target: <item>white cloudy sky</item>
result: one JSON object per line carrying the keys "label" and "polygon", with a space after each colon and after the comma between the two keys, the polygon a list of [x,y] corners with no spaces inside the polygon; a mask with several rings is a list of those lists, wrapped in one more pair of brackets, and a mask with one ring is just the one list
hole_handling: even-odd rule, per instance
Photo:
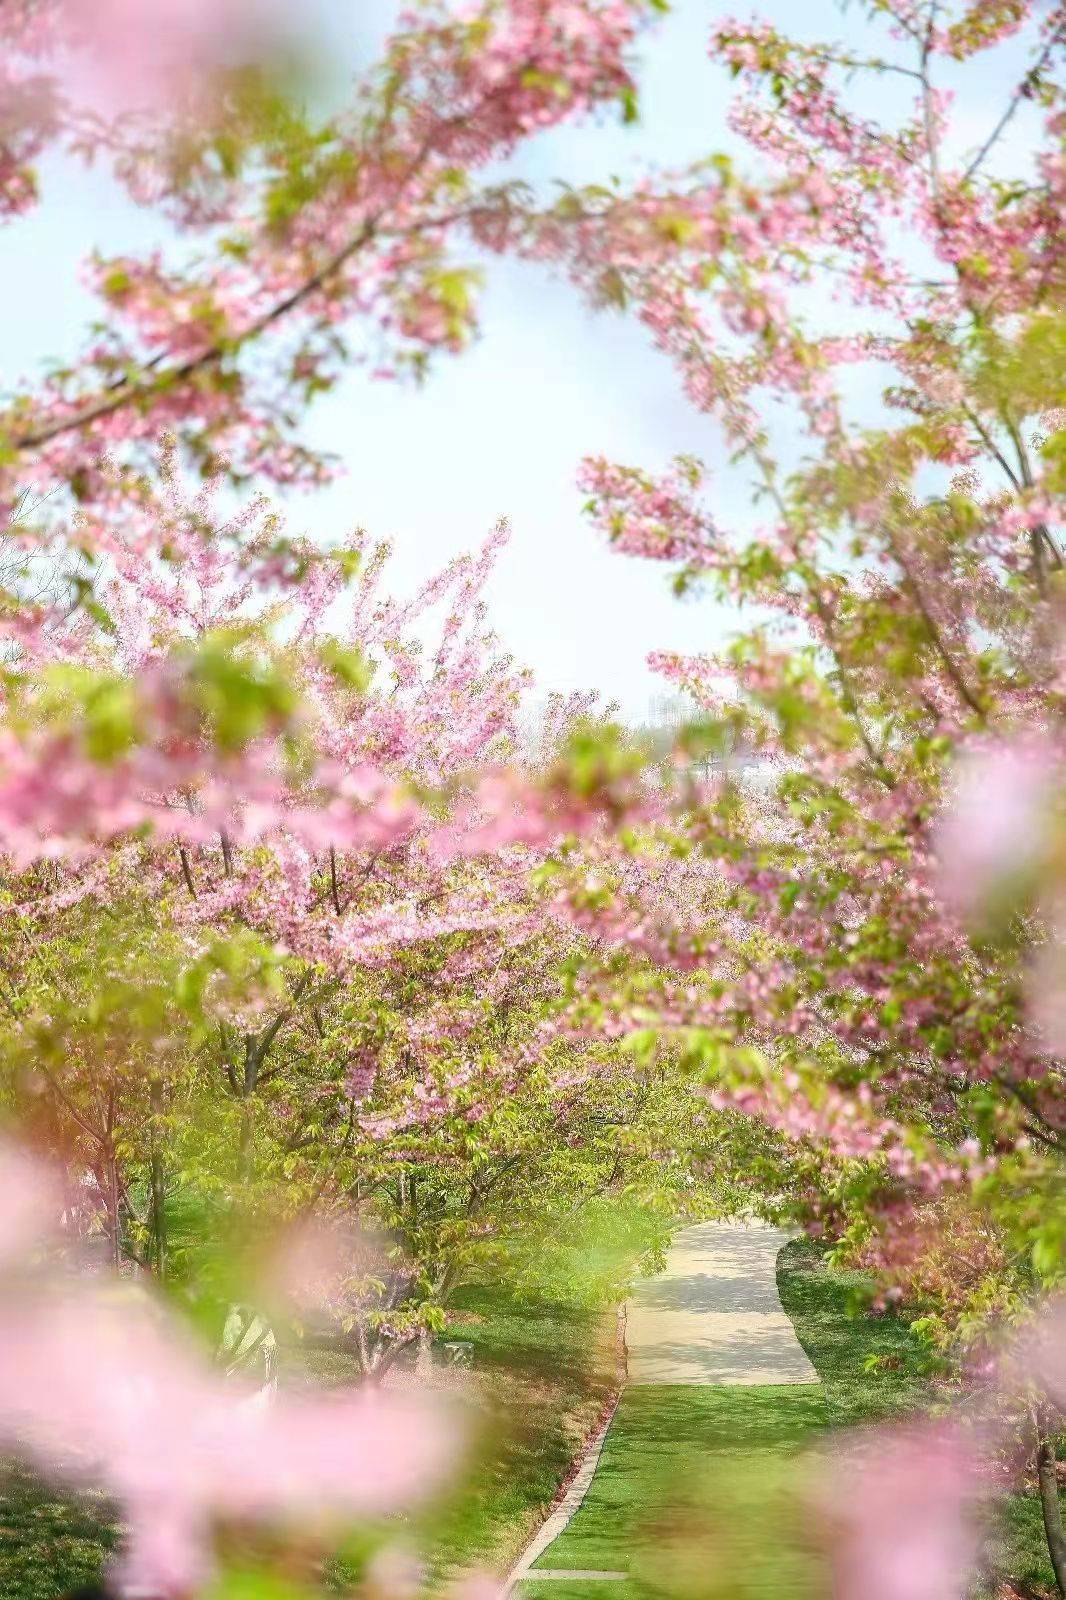
{"label": "white cloudy sky", "polygon": [[[346,472],[336,485],[314,497],[293,500],[290,519],[300,528],[332,536],[356,524],[394,540],[396,585],[404,590],[475,540],[502,514],[512,520],[513,538],[496,575],[491,595],[495,625],[516,656],[532,665],[543,690],[594,687],[639,719],[658,688],[644,662],[650,649],[713,649],[736,619],[707,600],[678,602],[670,596],[664,569],[611,555],[582,519],[574,476],[582,454],[598,453],[655,470],[680,451],[695,452],[718,468],[713,503],[720,520],[748,515],[743,488],[724,468],[713,426],[683,401],[671,370],[633,321],[589,311],[566,284],[531,266],[493,261],[489,269],[479,342],[459,359],[443,361],[422,391],[372,381],[355,371],[312,412],[307,436],[342,457]],[[737,143],[724,124],[731,79],[707,58],[705,39],[712,21],[735,8],[709,0],[675,0],[674,10],[643,48],[640,125],[624,128],[617,117],[544,136],[521,159],[522,174],[543,183],[553,176],[589,181],[654,165],[676,165]],[[109,252],[152,245],[158,225],[96,174],[55,166],[46,170],[46,202],[33,218],[6,231],[0,275],[8,308],[0,363],[3,388],[34,371],[44,356],[74,354],[92,303],[78,285],[78,261],[95,245]],[[335,58],[366,56],[394,8],[394,0],[315,0]],[[861,30],[857,6],[844,13],[833,0],[762,0],[754,9],[779,26],[814,37],[848,38]],[[962,142],[979,142],[1023,57],[1012,47],[1005,67],[979,66],[960,108]],[[1004,150],[1004,160],[1025,161],[1031,128],[1021,118]]]}

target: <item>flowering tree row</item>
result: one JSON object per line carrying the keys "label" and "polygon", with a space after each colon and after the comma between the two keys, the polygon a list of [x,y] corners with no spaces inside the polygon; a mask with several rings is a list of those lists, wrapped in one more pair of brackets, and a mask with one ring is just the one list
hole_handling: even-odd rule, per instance
{"label": "flowering tree row", "polygon": [[[615,1273],[656,1242],[634,1202],[663,1221],[689,1200],[691,1130],[716,1121],[673,1069],[634,1070],[615,1042],[590,1037],[571,1014],[598,960],[550,866],[551,850],[580,851],[572,830],[603,832],[605,796],[623,792],[626,766],[603,778],[604,750],[561,703],[533,761],[516,739],[525,679],[486,630],[482,592],[503,532],[400,604],[382,591],[385,551],[293,541],[262,504],[224,523],[209,490],[190,502],[168,460],[160,492],[142,478],[106,514],[20,536],[22,568],[11,572],[12,650],[6,667],[4,1099],[21,1137],[48,1159],[62,1207],[67,1262],[86,1271],[106,1248],[107,1277],[154,1283],[223,1348],[236,1315],[250,1351],[294,1322],[331,1339],[376,1384],[410,1346],[444,1327],[450,1295],[472,1272],[551,1282],[561,1225],[627,1193],[631,1221],[616,1223]],[[146,1368],[138,1354],[148,1304],[137,1299],[127,1326],[93,1290],[47,1289],[21,1306],[2,1409],[6,1435],[54,1471],[58,1447],[48,1370],[68,1353],[96,1397],[71,1433],[62,1471],[91,1472],[100,1450],[117,1453],[103,1480],[120,1498],[133,1531],[120,1581],[166,1594],[190,1592],[208,1569],[209,1514],[268,1514],[285,1501],[250,1488],[240,1508],[164,1474],[145,1495],[132,1490],[140,1459],[108,1430],[115,1397],[97,1340],[154,1392],[178,1462],[212,1446],[186,1438],[188,1397],[162,1346]],[[321,1451],[350,1416],[314,1418]],[[44,598],[19,604],[20,592],[44,571]],[[366,1509],[344,1491],[333,1509]]]}
{"label": "flowering tree row", "polygon": [[[474,323],[473,284],[460,241],[487,237],[514,203],[509,189],[477,178],[536,129],[633,95],[625,59],[641,14],[636,4],[491,4],[458,20],[444,7],[407,19],[343,112],[325,123],[298,108],[261,54],[256,7],[175,5],[162,17],[60,2],[19,5],[4,15],[2,212],[15,220],[37,201],[32,164],[52,148],[100,161],[190,243],[176,268],[155,257],[89,263],[106,321],[74,363],[7,395],[0,418],[0,496],[6,508],[0,850],[3,854],[3,1103],[10,1130],[46,1164],[4,1150],[1,1432],[47,1470],[104,1484],[128,1529],[112,1582],[122,1592],[187,1596],[209,1581],[219,1525],[366,1518],[413,1504],[459,1468],[462,1438],[430,1405],[372,1401],[250,1403],[246,1382],[214,1373],[182,1327],[191,1318],[228,1357],[296,1320],[345,1343],[362,1374],[378,1381],[406,1348],[442,1325],[450,1292],[473,1269],[543,1274],[562,1221],[626,1190],[669,1212],[681,1177],[676,1103],[663,1070],[618,1074],[615,1047],[589,1039],[566,1014],[589,948],[542,866],[552,841],[636,797],[633,762],[580,730],[576,707],[558,706],[535,767],[517,737],[525,678],[486,628],[483,593],[504,529],[401,603],[382,584],[387,552],[358,537],[334,550],[289,535],[265,501],[224,512],[217,479],[315,483],[328,469],[300,444],[299,413],[351,359],[373,359],[387,376],[462,345]],[[642,1223],[621,1240],[620,1258],[654,1242]],[[191,467],[210,481],[198,498],[183,487]],[[256,1312],[230,1339],[237,1305]]]}
{"label": "flowering tree row", "polygon": [[[677,798],[678,848],[719,871],[718,903],[666,930],[660,1010],[644,988],[596,998],[649,1049],[656,1036],[681,1042],[715,1102],[760,1119],[824,1159],[813,1188],[794,1193],[811,1223],[926,1313],[920,1325],[942,1352],[1025,1317],[1066,1272],[1066,1111],[1061,956],[1062,408],[1062,8],[1023,4],[963,6],[872,0],[846,45],[795,40],[762,23],[716,22],[709,50],[738,83],[730,124],[752,149],[751,173],[724,156],[620,190],[572,191],[516,233],[516,247],[558,262],[595,303],[634,313],[676,368],[688,400],[713,423],[712,445],[750,485],[752,523],[724,527],[704,463],[682,456],[665,475],[596,458],[580,469],[592,521],[620,554],[670,563],[679,589],[702,587],[749,609],[754,622],[719,653],[690,659],[664,651],[651,663],[694,703],[689,755],[728,757],[717,798],[704,786]],[[960,106],[984,113],[980,137],[958,130],[942,80],[1008,45],[1026,52],[998,107]],[[944,1543],[915,1547],[912,1577],[883,1593],[961,1594],[970,1564],[943,1519]],[[1066,1581],[1066,1550],[1053,1473],[1040,1476],[1048,1539],[1060,1586]],[[655,910],[622,893],[603,914],[654,941]],[[1036,1459],[1048,1460],[1056,1414],[1037,1408],[1016,1420]],[[1028,163],[1003,157],[1009,134],[1023,118],[1034,145]],[[869,1554],[839,1592],[868,1592]]]}

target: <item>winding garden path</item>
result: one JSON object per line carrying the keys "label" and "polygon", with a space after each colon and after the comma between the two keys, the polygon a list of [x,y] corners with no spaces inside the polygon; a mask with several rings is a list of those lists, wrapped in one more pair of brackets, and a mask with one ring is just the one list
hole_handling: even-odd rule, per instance
{"label": "winding garden path", "polygon": [[679,1232],[669,1252],[664,1273],[639,1283],[630,1304],[626,1330],[629,1384],[729,1384],[762,1385],[817,1382],[817,1377],[780,1302],[776,1282],[776,1256],[790,1236],[786,1231],[755,1223],[709,1223],[694,1226]]}
{"label": "winding garden path", "polygon": [[531,1600],[550,1579],[552,1600],[582,1600],[586,1585],[625,1585],[631,1576],[629,1555],[640,1536],[634,1519],[649,1500],[649,1486],[666,1483],[674,1469],[717,1453],[776,1454],[795,1445],[823,1420],[823,1391],[781,1303],[776,1284],[776,1257],[790,1234],[763,1224],[710,1222],[690,1227],[677,1234],[662,1273],[638,1284],[627,1312],[628,1381],[618,1409],[593,1444],[566,1496],[515,1565],[506,1586]]}

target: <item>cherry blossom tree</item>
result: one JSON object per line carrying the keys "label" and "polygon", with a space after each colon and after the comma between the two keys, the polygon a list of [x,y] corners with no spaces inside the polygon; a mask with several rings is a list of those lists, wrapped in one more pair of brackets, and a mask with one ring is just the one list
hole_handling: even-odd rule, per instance
{"label": "cherry blossom tree", "polygon": [[[1054,1560],[1062,1544],[1053,1452],[1062,1378],[1034,1305],[1063,1278],[1061,679],[1062,303],[1061,6],[865,0],[870,46],[799,43],[764,25],[719,20],[708,48],[739,82],[734,121],[754,159],[564,195],[543,211],[499,172],[527,135],[604,107],[635,111],[629,56],[646,7],[623,0],[494,0],[476,8],[427,7],[404,21],[343,112],[324,120],[286,94],[251,0],[221,8],[169,0],[157,31],[119,1],[21,0],[3,18],[0,214],[14,220],[37,201],[33,165],[48,148],[107,162],[138,203],[156,205],[180,249],[89,264],[105,318],[77,358],[8,393],[0,413],[0,500],[7,509],[0,742],[5,1110],[22,1135],[61,1160],[66,1224],[101,1215],[112,1264],[179,1281],[195,1267],[170,1218],[183,1184],[220,1219],[385,1227],[402,1250],[390,1277],[357,1265],[336,1290],[368,1371],[438,1320],[455,1276],[501,1251],[508,1218],[533,1213],[541,1179],[558,1203],[610,1193],[621,1154],[643,1182],[691,1111],[711,1164],[727,1140],[763,1191],[880,1272],[885,1294],[917,1296],[931,1340],[945,1353],[1011,1319],[1023,1378],[993,1379],[1004,1422],[973,1442],[950,1427],[902,1437],[876,1457],[833,1548],[837,1589],[859,1594],[873,1559],[886,1597],[963,1591],[983,1458],[1028,1434]],[[354,359],[391,380],[465,344],[477,323],[470,244],[554,261],[598,304],[634,310],[748,483],[762,523],[723,528],[702,462],[684,456],[664,475],[596,459],[581,468],[591,518],[621,553],[671,562],[679,589],[704,585],[755,610],[755,622],[719,655],[654,662],[697,708],[670,765],[652,775],[616,729],[574,724],[539,764],[517,757],[522,676],[485,629],[481,597],[502,532],[402,604],[381,591],[382,556],[361,537],[335,550],[289,535],[263,500],[230,514],[184,490],[184,477],[314,485],[331,470],[300,439],[302,411]],[[30,1377],[0,1408],[51,1468],[67,1447],[109,1456],[108,1484],[131,1515],[128,1579],[176,1596],[201,1582],[216,1515],[252,1518],[305,1507],[319,1476],[283,1490],[287,1455],[350,1467],[329,1419],[284,1409],[253,1430],[185,1347],[89,1298],[27,1292],[18,1252],[39,1235],[38,1175],[17,1161],[12,1202],[0,1207],[16,1264],[0,1340]],[[1031,49],[1026,66],[970,148],[955,128],[942,77],[1012,40]],[[153,1474],[120,1406],[122,1371],[150,1395],[174,1470]],[[382,1412],[398,1505],[422,1483],[400,1421]],[[1031,170],[1006,171],[1004,135],[1025,116],[1044,128]],[[263,1470],[224,1484],[216,1452],[242,1438]],[[874,120],[860,87],[871,75],[903,97],[897,120]],[[66,1433],[54,1374],[90,1364]],[[893,1565],[874,1526],[887,1509],[913,1540]],[[972,1259],[965,1275],[946,1270],[936,1240],[949,1225]],[[794,426],[786,446],[769,420],[781,402]]]}
{"label": "cherry blossom tree", "polygon": [[[1061,7],[950,5],[871,0],[845,44],[797,41],[760,22],[716,21],[708,51],[738,82],[730,123],[752,152],[749,166],[723,156],[623,187],[568,190],[550,210],[514,222],[514,247],[559,264],[597,305],[634,313],[678,371],[686,395],[750,492],[754,515],[737,529],[724,525],[704,463],[681,456],[665,474],[591,458],[579,474],[593,523],[620,554],[670,563],[678,589],[707,588],[755,618],[723,651],[693,659],[662,651],[651,664],[694,705],[680,760],[713,757],[721,782],[677,785],[675,851],[718,869],[719,890],[680,918],[622,887],[584,900],[586,922],[661,951],[660,997],[624,979],[595,1013],[636,1038],[670,1038],[684,1047],[715,1102],[762,1120],[822,1159],[815,1184],[796,1196],[812,1226],[882,1273],[886,1292],[914,1296],[929,1337],[945,1351],[1062,1281],[1065,1109],[1062,1055],[1058,788],[1061,672],[1062,306]],[[960,132],[944,82],[1010,42],[1028,57],[998,107],[961,105],[985,130]],[[945,1228],[972,1247],[972,1266],[956,1272],[936,1252]],[[1022,168],[1005,156],[1006,132],[1025,117],[1033,156]],[[1058,1507],[1044,1495],[1049,1540],[1055,1549]],[[877,118],[862,85],[880,83]]]}
{"label": "cherry blossom tree", "polygon": [[[458,1135],[535,1077],[547,1128],[553,1034],[517,1046],[492,1013],[514,971],[537,972],[523,1019],[544,1022],[542,994],[575,936],[531,875],[540,848],[632,773],[586,757],[574,801],[568,753],[535,789],[506,773],[524,678],[486,632],[481,595],[503,532],[401,603],[380,592],[384,554],[360,536],[338,551],[289,537],[263,501],[226,515],[182,487],[190,469],[211,481],[317,484],[330,469],[301,442],[299,415],[351,360],[370,361],[382,379],[422,374],[435,351],[459,351],[475,327],[477,277],[463,251],[497,232],[517,200],[500,167],[523,139],[564,119],[633,103],[628,58],[645,7],[627,0],[425,8],[407,17],[341,112],[327,118],[290,95],[259,4],[151,8],[33,0],[4,9],[0,102],[0,215],[15,221],[38,201],[37,162],[50,151],[107,164],[139,205],[155,207],[174,250],[87,263],[103,316],[78,355],[7,394],[0,408],[0,498],[5,510],[0,853],[4,856],[4,1114],[21,1135],[59,1160],[65,1238],[102,1222],[112,1269],[167,1281],[185,1308],[199,1244],[181,1207],[192,1192],[215,1246],[241,1220],[262,1230],[317,1210],[395,1228],[384,1147],[405,1138],[425,1170],[450,1138],[453,1191],[495,1150],[487,1133],[467,1152]],[[115,1583],[168,1596],[193,1592],[207,1576],[215,1519],[367,1514],[410,1502],[436,1473],[438,1423],[388,1406],[279,1407],[255,1427],[168,1324],[138,1299],[128,1317],[93,1287],[39,1295],[17,1268],[5,1288],[3,1429],[48,1469],[105,1481],[129,1518],[130,1544]],[[437,1312],[439,1283],[397,1331],[376,1326],[390,1352]],[[130,1384],[156,1420],[148,1431],[126,1427]],[[426,1254],[408,1215],[405,1248],[423,1279]],[[143,1439],[163,1448],[167,1471],[146,1473]],[[254,1458],[257,1473],[225,1470],[234,1453]],[[395,1459],[389,1488],[376,1468]]]}
{"label": "cherry blossom tree", "polygon": [[[1019,749],[997,789],[961,793],[972,860],[941,845],[934,818],[953,793],[952,758],[1054,718],[1058,669],[1055,496],[1062,485],[1054,373],[1059,359],[1058,100],[1050,65],[1062,41],[1061,16],[1025,6],[990,8],[870,5],[871,50],[796,43],[761,25],[717,24],[709,45],[743,87],[732,120],[763,158],[765,176],[750,180],[724,159],[617,194],[575,191],[526,225],[522,246],[561,261],[595,299],[631,306],[679,368],[689,398],[716,423],[771,521],[748,532],[721,528],[708,507],[703,466],[685,457],[664,478],[594,459],[581,469],[592,518],[621,552],[676,563],[682,585],[701,583],[757,607],[759,622],[718,657],[657,656],[652,664],[694,700],[701,720],[689,738],[738,753],[750,776],[698,797],[687,821],[689,848],[720,863],[726,891],[703,965],[739,960],[747,973],[715,1002],[724,1033],[717,1093],[859,1158],[881,1151],[895,1182],[922,1190],[997,1173],[1004,1184],[1052,1181],[1062,1150],[1061,1066],[1018,989],[1019,964],[1040,928],[1017,920],[996,939],[964,925],[958,908],[979,890],[980,850],[1004,861],[996,827],[1032,853],[1026,830],[1050,757]],[[961,155],[935,75],[939,60],[964,61],[1018,33],[1031,36],[1032,60],[981,148]],[[1029,180],[997,177],[993,155],[1011,116],[1028,102],[1048,131]],[[914,101],[897,126],[879,127],[856,115],[848,95],[863,73],[900,79]],[[774,398],[786,399],[807,455],[782,461],[761,415]],[[876,422],[854,417],[855,372],[882,383]],[[773,1044],[767,1070],[731,1057],[727,1038]],[[820,325],[815,289],[858,331],[843,336]],[[1058,1243],[1049,1237],[1036,1253],[1050,1271]],[[969,875],[954,897],[943,872]],[[970,828],[983,798],[988,821]],[[701,1048],[720,1049],[704,1028]]]}
{"label": "cherry blossom tree", "polygon": [[[287,92],[264,51],[263,3],[235,0],[216,6],[169,0],[162,21],[122,2],[86,7],[74,0],[22,0],[4,11],[2,214],[19,217],[39,199],[34,163],[52,147],[107,164],[139,204],[154,206],[185,247],[166,254],[93,259],[86,268],[104,319],[77,357],[7,396],[0,413],[4,466],[0,496],[7,507],[65,485],[86,506],[123,494],[123,485],[98,470],[105,453],[136,463],[170,428],[190,462],[258,483],[318,483],[329,467],[299,440],[299,414],[352,361],[369,362],[382,377],[423,370],[434,353],[460,350],[475,329],[477,272],[463,253],[463,242],[496,237],[518,199],[497,170],[521,142],[538,131],[608,106],[630,106],[635,89],[626,62],[646,7],[643,0],[493,0],[457,15],[445,4],[411,13],[340,111],[324,119]],[[137,82],[153,64],[167,91],[132,109],[109,79]]]}

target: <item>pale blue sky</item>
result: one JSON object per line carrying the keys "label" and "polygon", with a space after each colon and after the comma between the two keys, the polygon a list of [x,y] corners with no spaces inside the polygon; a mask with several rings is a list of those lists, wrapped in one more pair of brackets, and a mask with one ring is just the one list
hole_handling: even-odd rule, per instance
{"label": "pale blue sky", "polygon": [[[534,266],[490,262],[479,342],[459,358],[441,361],[423,390],[376,382],[355,370],[310,413],[306,436],[341,456],[347,470],[337,484],[313,497],[290,500],[292,525],[326,537],[358,524],[395,541],[395,586],[406,589],[481,536],[499,515],[509,516],[515,530],[490,594],[494,624],[515,655],[532,666],[543,691],[594,687],[639,719],[659,686],[644,664],[650,649],[713,649],[737,619],[705,599],[679,602],[669,595],[666,569],[611,555],[582,518],[574,474],[582,454],[596,453],[657,470],[679,451],[694,451],[718,469],[711,498],[719,521],[749,516],[743,486],[726,470],[712,424],[684,402],[670,367],[635,323],[613,314],[592,315],[569,286]],[[680,165],[716,149],[739,150],[724,121],[731,80],[705,53],[711,21],[739,8],[709,0],[675,0],[674,11],[644,45],[640,125],[627,128],[616,118],[543,136],[522,157],[518,170],[537,183],[556,175],[586,182],[649,165]],[[46,203],[33,218],[5,231],[2,276],[9,313],[3,333],[3,385],[34,371],[43,356],[74,354],[93,303],[78,284],[78,262],[95,244],[109,252],[156,243],[158,225],[98,175],[73,168],[45,171]],[[334,59],[367,55],[396,4],[388,0],[313,0],[326,25]],[[857,8],[843,14],[832,0],[762,0],[757,13],[795,33],[849,39],[861,32]],[[1023,54],[1013,46],[995,67],[979,65],[961,108],[962,143],[978,143],[1010,87]],[[1021,117],[1004,147],[1003,162],[1024,162],[1032,126]],[[775,430],[787,439],[785,415]]]}

